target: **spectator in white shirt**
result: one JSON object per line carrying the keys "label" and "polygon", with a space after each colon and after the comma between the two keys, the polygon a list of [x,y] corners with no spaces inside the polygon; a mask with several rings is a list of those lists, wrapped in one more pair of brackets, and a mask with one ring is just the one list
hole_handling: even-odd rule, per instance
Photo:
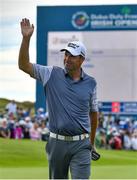
{"label": "spectator in white shirt", "polygon": [[6,109],[8,112],[8,114],[12,114],[11,113],[15,114],[17,109],[17,105],[13,99],[11,102],[10,102],[6,105]]}

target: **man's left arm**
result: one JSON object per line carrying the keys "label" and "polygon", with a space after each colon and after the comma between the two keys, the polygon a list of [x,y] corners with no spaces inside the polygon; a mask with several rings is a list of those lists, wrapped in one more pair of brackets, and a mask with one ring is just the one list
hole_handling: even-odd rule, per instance
{"label": "man's left arm", "polygon": [[95,145],[95,142],[96,130],[98,126],[98,108],[97,93],[97,87],[96,85],[92,93],[90,104],[91,105],[90,108],[89,116],[90,120],[91,128],[90,139],[92,148],[91,150],[91,154],[92,160],[96,161],[97,160],[100,158],[100,154],[98,153],[97,153]]}
{"label": "man's left arm", "polygon": [[90,105],[89,115],[91,127],[91,131],[90,135],[91,145],[94,146],[95,136],[96,135],[96,131],[98,124],[98,107],[97,92],[97,84],[95,80],[95,84],[96,83],[94,88],[91,94]]}
{"label": "man's left arm", "polygon": [[90,140],[91,142],[91,156],[92,160],[96,161],[97,160],[100,158],[100,154],[96,151],[95,142],[96,131],[98,124],[98,112],[92,112],[88,115],[90,116],[91,126]]}
{"label": "man's left arm", "polygon": [[96,131],[98,124],[98,112],[90,112],[89,115],[90,119],[91,129],[90,137],[91,145],[94,147],[96,132]]}

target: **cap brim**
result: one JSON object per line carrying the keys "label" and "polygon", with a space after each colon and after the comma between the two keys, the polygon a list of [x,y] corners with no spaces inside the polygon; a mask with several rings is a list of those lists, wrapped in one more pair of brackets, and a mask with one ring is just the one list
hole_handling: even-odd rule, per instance
{"label": "cap brim", "polygon": [[60,50],[61,52],[66,51],[70,52],[73,56],[77,56],[81,54],[75,52],[73,49],[68,47],[69,48],[65,48]]}
{"label": "cap brim", "polygon": [[66,51],[66,49],[62,49],[60,50],[61,52]]}

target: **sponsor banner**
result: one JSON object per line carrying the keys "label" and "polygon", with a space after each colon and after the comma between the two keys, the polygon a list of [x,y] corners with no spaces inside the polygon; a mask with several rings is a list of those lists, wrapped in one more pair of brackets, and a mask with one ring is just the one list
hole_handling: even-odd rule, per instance
{"label": "sponsor banner", "polygon": [[[38,14],[39,21],[42,21],[43,25],[46,24],[47,30],[48,31],[61,30],[59,31],[68,30],[73,30],[77,31],[84,30],[137,30],[137,5],[103,5],[101,6],[62,6],[44,7],[38,6]],[[45,22],[42,20],[45,19]],[[43,17],[40,19],[39,17]]]}
{"label": "sponsor banner", "polygon": [[[98,83],[98,92],[99,100],[103,102],[106,101],[114,101],[117,99],[120,103],[122,100],[129,101],[135,101],[137,96],[136,95],[137,90],[136,79],[136,66],[136,61],[137,53],[136,49],[137,21],[137,5],[130,5],[127,4],[123,5],[110,5],[88,6],[38,6],[37,9],[37,63],[43,65],[54,65],[63,66],[62,55],[58,51],[69,41],[74,40],[78,40],[83,41],[87,48],[87,56],[85,61],[83,65],[84,70],[90,75],[94,76]],[[46,107],[45,98],[43,88],[41,84],[37,81],[36,88],[36,108],[42,107]],[[115,107],[111,107],[110,111],[116,112],[121,111],[121,107]],[[126,105],[123,111],[128,112],[130,108]],[[124,90],[126,85],[126,91]]]}

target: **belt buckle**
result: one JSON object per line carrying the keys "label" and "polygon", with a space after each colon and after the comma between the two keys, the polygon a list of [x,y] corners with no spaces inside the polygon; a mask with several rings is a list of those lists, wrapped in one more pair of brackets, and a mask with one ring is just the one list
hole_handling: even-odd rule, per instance
{"label": "belt buckle", "polygon": [[65,140],[68,141],[72,141],[73,139],[73,137],[69,136],[65,136]]}
{"label": "belt buckle", "polygon": [[85,133],[81,135],[81,140],[86,139],[88,136],[89,135]]}
{"label": "belt buckle", "polygon": [[84,135],[84,140],[86,138],[86,134],[84,132],[83,137]]}

